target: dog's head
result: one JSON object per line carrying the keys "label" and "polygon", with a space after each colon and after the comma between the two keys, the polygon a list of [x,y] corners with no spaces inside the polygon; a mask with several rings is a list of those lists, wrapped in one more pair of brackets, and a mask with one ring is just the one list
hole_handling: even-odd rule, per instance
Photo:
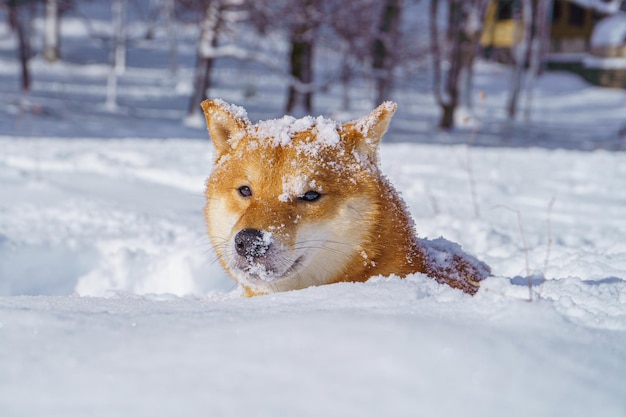
{"label": "dog's head", "polygon": [[355,262],[364,263],[371,262],[372,256],[364,247],[370,239],[376,239],[376,218],[381,215],[377,200],[382,197],[378,167],[378,145],[396,108],[395,102],[384,103],[367,116],[355,121],[342,124],[320,117],[306,117],[298,119],[288,116],[279,119],[251,123],[243,109],[220,100],[207,100],[202,103],[210,135],[215,147],[215,162],[212,174],[207,181],[205,214],[209,236],[220,261],[230,274],[250,292],[256,294],[296,289],[338,281]]}

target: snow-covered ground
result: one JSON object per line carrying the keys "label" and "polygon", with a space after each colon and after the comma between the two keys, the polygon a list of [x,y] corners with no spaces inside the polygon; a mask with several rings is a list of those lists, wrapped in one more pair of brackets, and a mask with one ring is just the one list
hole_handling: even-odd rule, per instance
{"label": "snow-covered ground", "polygon": [[[376,278],[362,284],[345,283],[248,299],[242,298],[217,263],[205,234],[202,214],[204,181],[210,171],[213,150],[205,130],[182,126],[191,68],[182,49],[180,75],[170,78],[165,65],[149,66],[151,54],[162,57],[165,50],[142,50],[147,59],[128,67],[117,112],[103,109],[107,69],[103,63],[72,62],[72,46],[80,46],[78,29],[65,42],[70,57],[52,67],[35,58],[34,91],[25,99],[17,93],[17,68],[10,37],[0,36],[0,332],[0,416],[458,416],[626,416],[626,156],[623,131],[626,124],[626,91],[590,87],[571,75],[548,73],[538,81],[532,124],[508,127],[501,122],[508,78],[507,68],[483,63],[477,67],[476,90],[487,92],[485,102],[478,105],[482,126],[474,139],[470,128],[446,134],[434,130],[437,112],[428,91],[406,88],[397,92],[400,108],[382,148],[382,167],[407,201],[422,237],[446,236],[491,265],[494,274],[473,298],[417,274],[405,280]],[[277,74],[248,75],[244,66],[226,67],[219,67],[215,94],[248,107],[251,118],[280,117],[283,91]],[[354,111],[340,114],[337,90],[319,95],[318,112],[353,118],[372,109],[366,91],[354,89]],[[254,97],[242,98],[243,85],[257,78],[265,83]],[[533,285],[529,302],[528,276]]]}
{"label": "snow-covered ground", "polygon": [[[375,279],[365,284],[341,284],[243,300],[217,264],[205,237],[201,210],[203,181],[210,168],[211,144],[195,140],[81,140],[4,138],[0,142],[0,294],[0,409],[5,416],[268,415],[518,415],[623,416],[626,409],[626,183],[626,155],[622,153],[483,148],[398,144],[383,146],[383,166],[406,197],[422,235],[456,240],[490,264],[495,274],[474,298],[418,275],[406,280]],[[536,284],[542,271],[549,279],[533,288],[533,303],[528,302],[526,256]],[[471,158],[480,218],[475,218],[466,163]],[[519,211],[525,237],[520,235],[517,215]]]}

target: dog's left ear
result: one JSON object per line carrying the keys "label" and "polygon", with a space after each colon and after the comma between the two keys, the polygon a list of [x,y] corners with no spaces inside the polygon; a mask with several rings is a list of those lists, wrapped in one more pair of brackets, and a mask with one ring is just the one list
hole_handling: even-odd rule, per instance
{"label": "dog's left ear", "polygon": [[241,107],[229,104],[219,98],[212,100],[205,100],[201,104],[206,120],[211,139],[219,156],[228,153],[235,148],[237,143],[246,133],[249,122],[246,111]]}
{"label": "dog's left ear", "polygon": [[368,115],[354,121],[346,123],[342,126],[342,130],[346,133],[346,140],[352,141],[355,149],[361,158],[368,160],[373,163],[377,162],[378,148],[380,142],[388,127],[392,117],[397,108],[397,103],[390,101],[386,101],[381,104]]}

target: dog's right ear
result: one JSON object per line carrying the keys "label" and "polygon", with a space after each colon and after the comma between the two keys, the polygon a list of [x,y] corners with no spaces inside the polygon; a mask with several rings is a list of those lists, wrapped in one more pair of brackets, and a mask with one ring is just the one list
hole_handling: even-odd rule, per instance
{"label": "dog's right ear", "polygon": [[241,107],[230,104],[220,99],[215,99],[211,100],[205,100],[201,104],[206,120],[209,133],[212,141],[219,155],[227,154],[234,149],[239,141],[246,133],[249,122],[246,111]]}
{"label": "dog's right ear", "polygon": [[397,108],[396,102],[386,101],[381,104],[368,115],[354,121],[346,123],[342,125],[342,130],[346,132],[345,136],[347,140],[351,144],[362,159],[368,161],[374,165],[378,163],[378,148],[381,141],[382,137],[386,132],[392,117]]}

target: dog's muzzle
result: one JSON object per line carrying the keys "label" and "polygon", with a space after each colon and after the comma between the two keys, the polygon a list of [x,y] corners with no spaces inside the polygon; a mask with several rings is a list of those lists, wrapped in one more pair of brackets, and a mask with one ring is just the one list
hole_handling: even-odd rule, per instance
{"label": "dog's muzzle", "polygon": [[235,249],[238,254],[243,257],[250,260],[256,259],[264,257],[270,247],[272,242],[267,233],[262,232],[256,229],[248,228],[240,230],[236,235],[234,239]]}

